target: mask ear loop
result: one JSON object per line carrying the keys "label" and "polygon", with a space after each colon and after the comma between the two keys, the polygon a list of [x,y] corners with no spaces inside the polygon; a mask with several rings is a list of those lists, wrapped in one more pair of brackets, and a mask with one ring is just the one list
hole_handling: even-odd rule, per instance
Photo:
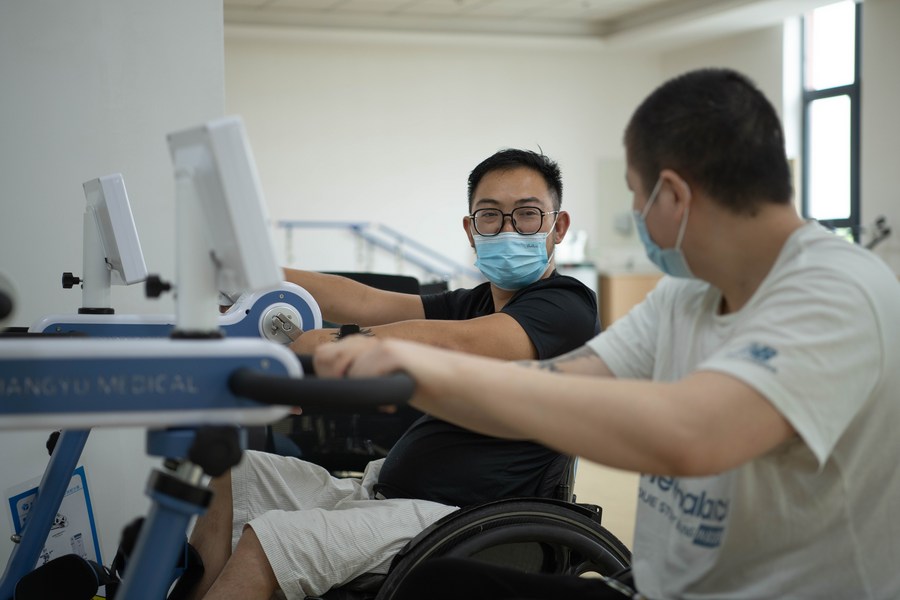
{"label": "mask ear loop", "polygon": [[[688,221],[690,205],[689,202],[685,207],[685,211],[679,230],[676,240],[675,249],[680,249],[686,230],[686,226]],[[683,182],[688,192],[688,199],[692,198],[692,193],[690,188],[687,182]]]}
{"label": "mask ear loop", "polygon": [[657,198],[661,187],[662,181],[662,177],[658,177],[657,181],[652,190],[647,203],[641,213],[641,219],[645,218],[649,211],[653,203]]}
{"label": "mask ear loop", "polygon": [[[555,230],[555,225],[557,224],[559,216],[559,210],[557,210],[550,228],[548,232],[548,237],[550,232],[554,233],[554,245],[558,244],[557,238]],[[555,255],[555,249],[554,252]]]}
{"label": "mask ear loop", "polygon": [[554,229],[559,217],[559,211],[557,211],[553,222],[550,227],[550,231],[548,231],[548,238],[551,231],[554,233],[554,243],[553,250],[548,257],[547,261],[548,269],[552,262],[555,255],[555,246],[559,243],[556,239],[556,237]]}

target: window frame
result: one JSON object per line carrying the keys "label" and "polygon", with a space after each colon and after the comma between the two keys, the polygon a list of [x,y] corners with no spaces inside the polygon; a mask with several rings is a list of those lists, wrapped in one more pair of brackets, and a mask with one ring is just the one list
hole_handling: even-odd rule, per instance
{"label": "window frame", "polygon": [[831,229],[848,229],[854,242],[859,243],[861,230],[860,199],[860,183],[861,79],[861,68],[862,2],[856,0],[854,10],[855,19],[854,28],[854,67],[853,82],[845,85],[822,89],[810,90],[806,88],[808,19],[805,15],[801,20],[801,35],[800,39],[801,61],[802,143],[802,180],[801,211],[804,218],[809,218],[810,158],[810,111],[814,101],[844,96],[848,97],[850,104],[850,181],[849,216],[845,218],[820,220],[823,225]]}

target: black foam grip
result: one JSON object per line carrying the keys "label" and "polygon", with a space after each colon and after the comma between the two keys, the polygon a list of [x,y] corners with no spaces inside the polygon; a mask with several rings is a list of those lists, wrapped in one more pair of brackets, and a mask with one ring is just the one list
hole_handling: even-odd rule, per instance
{"label": "black foam grip", "polygon": [[309,354],[298,354],[297,356],[304,374],[309,375],[314,375],[315,371],[313,361],[313,355]]}
{"label": "black foam grip", "polygon": [[250,369],[244,368],[234,371],[229,380],[229,389],[236,395],[266,404],[302,407],[304,413],[334,414],[363,412],[376,410],[379,406],[407,404],[415,389],[415,383],[406,373],[397,373],[383,377],[352,379],[327,379],[312,377],[298,379],[259,373]]}

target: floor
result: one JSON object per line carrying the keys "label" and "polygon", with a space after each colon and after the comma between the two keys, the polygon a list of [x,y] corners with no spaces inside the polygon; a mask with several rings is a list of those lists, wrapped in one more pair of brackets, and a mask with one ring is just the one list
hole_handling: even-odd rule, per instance
{"label": "floor", "polygon": [[575,482],[576,501],[600,505],[603,509],[602,524],[631,550],[633,543],[633,533],[637,502],[638,474],[613,469],[581,459],[578,464]]}

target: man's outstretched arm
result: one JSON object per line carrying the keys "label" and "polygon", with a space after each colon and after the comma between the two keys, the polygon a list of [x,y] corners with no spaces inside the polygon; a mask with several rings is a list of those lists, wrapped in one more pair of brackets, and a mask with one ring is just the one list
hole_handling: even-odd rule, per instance
{"label": "man's outstretched arm", "polygon": [[413,319],[424,319],[425,313],[421,299],[418,295],[387,291],[366,285],[342,276],[284,268],[285,280],[304,288],[312,295],[326,320],[336,323],[356,323],[367,326],[379,325]]}
{"label": "man's outstretched arm", "polygon": [[321,348],[316,354],[316,371],[324,376],[378,376],[399,371],[407,372],[417,383],[412,405],[437,417],[489,435],[535,440],[568,454],[578,455],[602,464],[631,471],[686,476],[702,476],[721,472],[761,455],[797,435],[789,423],[759,392],[736,378],[717,372],[696,372],[676,382],[666,383],[595,377],[609,372],[599,357],[571,356],[554,368],[578,369],[578,374],[561,374],[394,340],[351,340]]}
{"label": "man's outstretched arm", "polygon": [[[447,349],[506,360],[525,360],[537,358],[537,351],[522,326],[512,317],[504,313],[495,313],[490,315],[464,320],[415,319],[384,325],[362,328],[360,333],[376,337],[407,340]],[[312,354],[318,346],[337,340],[337,329],[323,329],[305,332],[291,345],[291,349],[300,354]]]}

